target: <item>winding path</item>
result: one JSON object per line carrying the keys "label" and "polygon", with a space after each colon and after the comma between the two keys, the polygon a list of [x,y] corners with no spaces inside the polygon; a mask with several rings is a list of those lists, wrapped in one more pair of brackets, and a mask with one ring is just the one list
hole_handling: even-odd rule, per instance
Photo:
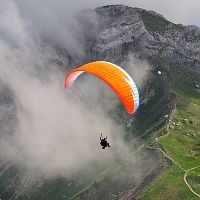
{"label": "winding path", "polygon": [[187,180],[187,176],[189,172],[195,169],[200,167],[200,166],[195,166],[197,167],[194,167],[190,169],[187,170],[184,175],[184,181],[187,186],[191,192],[200,198],[200,194],[196,193],[189,184]]}
{"label": "winding path", "polygon": [[149,149],[155,150],[159,150],[164,156],[170,160],[178,167],[183,171],[185,172],[184,177],[184,181],[187,186],[191,192],[195,195],[200,198],[200,194],[196,193],[192,188],[190,184],[188,183],[187,178],[188,173],[193,170],[200,167],[200,166],[198,166],[191,168],[187,170],[186,170],[183,168],[182,168],[180,164],[175,161],[175,160],[165,153],[162,149],[158,148],[150,147],[146,147]]}

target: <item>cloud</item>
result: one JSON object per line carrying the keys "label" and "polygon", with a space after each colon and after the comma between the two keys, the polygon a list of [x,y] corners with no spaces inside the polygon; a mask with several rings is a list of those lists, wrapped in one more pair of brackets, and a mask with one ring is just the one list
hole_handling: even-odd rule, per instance
{"label": "cloud", "polygon": [[[47,178],[59,175],[70,175],[87,166],[94,162],[101,164],[102,160],[111,162],[116,157],[123,157],[128,151],[128,147],[124,143],[122,139],[124,131],[122,125],[117,123],[108,114],[119,102],[109,88],[95,79],[89,78],[79,86],[70,92],[64,90],[63,85],[64,75],[55,63],[51,62],[57,55],[53,48],[43,43],[40,37],[32,34],[29,21],[20,12],[14,1],[7,1],[1,0],[0,4],[3,5],[0,15],[0,34],[0,80],[12,91],[16,109],[16,124],[13,124],[15,132],[7,133],[1,133],[0,147],[2,151],[0,159],[6,160],[19,167],[36,174],[42,174]],[[110,150],[102,153],[99,143],[99,138],[100,132],[108,136],[112,146]],[[93,88],[93,92],[91,94],[91,88]],[[13,127],[7,127],[12,130]],[[99,94],[104,94],[103,97]]]}
{"label": "cloud", "polygon": [[[96,6],[92,1],[81,1],[77,5],[77,1],[69,2],[62,0],[58,5],[57,1],[50,0],[40,1],[39,0],[31,1],[20,0],[14,1],[0,0],[0,82],[12,92],[14,103],[12,110],[15,116],[15,121],[12,127],[10,122],[5,129],[1,129],[0,142],[0,161],[5,160],[27,172],[28,176],[36,178],[41,175],[46,179],[59,176],[71,176],[84,168],[91,167],[91,170],[97,170],[96,165],[100,166],[106,163],[112,163],[116,158],[125,159],[130,159],[130,149],[128,145],[124,143],[123,138],[126,133],[120,120],[116,121],[117,116],[113,116],[113,112],[120,103],[119,100],[109,87],[96,78],[83,74],[77,81],[73,88],[67,91],[63,87],[63,82],[65,75],[53,61],[60,56],[54,46],[64,48],[70,53],[79,55],[81,57],[84,52],[84,32],[82,32],[84,25],[75,21],[73,17],[78,10],[89,7]],[[139,62],[132,54],[126,63],[127,69],[141,89],[149,74],[148,64]],[[102,152],[99,142],[100,131],[107,137],[111,145],[111,149]],[[84,20],[88,21],[96,28],[96,15],[93,13],[87,16]],[[62,58],[66,65],[71,67],[69,63]],[[23,176],[22,180],[27,180]]]}
{"label": "cloud", "polygon": [[152,78],[151,67],[148,62],[144,60],[142,61],[137,58],[137,55],[131,54],[129,54],[127,59],[122,65],[126,66],[126,69],[127,71],[136,83],[140,91],[144,89],[145,85],[146,84],[148,80]]}
{"label": "cloud", "polygon": [[[81,41],[85,33],[81,30],[82,26],[75,18],[76,15],[80,10],[90,8],[86,6],[91,2],[89,1],[71,1],[59,0],[59,2],[54,0],[44,0],[42,1],[38,0],[32,1],[20,0],[16,3],[20,13],[23,18],[30,23],[29,30],[31,35],[35,36],[39,36],[39,37],[57,47],[63,48],[67,49],[69,53],[80,55],[84,54],[83,47]],[[95,13],[90,12],[90,16],[86,16],[86,21],[91,23],[95,26],[97,23]],[[92,30],[86,30],[89,32]]]}

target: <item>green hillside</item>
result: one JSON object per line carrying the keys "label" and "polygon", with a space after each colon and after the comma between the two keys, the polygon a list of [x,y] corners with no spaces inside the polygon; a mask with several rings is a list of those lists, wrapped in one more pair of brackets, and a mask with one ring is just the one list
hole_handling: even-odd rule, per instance
{"label": "green hillside", "polygon": [[[159,199],[165,200],[170,199],[179,200],[194,200],[199,199],[200,189],[200,142],[200,94],[198,89],[198,85],[200,82],[200,74],[179,68],[179,67],[173,65],[169,65],[169,72],[173,82],[173,92],[176,93],[176,108],[169,121],[169,129],[168,133],[160,137],[158,141],[154,145],[160,144],[164,151],[169,157],[173,159],[172,163],[165,172],[158,180],[152,183],[143,196],[137,199],[144,200],[154,200]],[[189,185],[196,194],[191,191],[184,180],[184,175]]]}

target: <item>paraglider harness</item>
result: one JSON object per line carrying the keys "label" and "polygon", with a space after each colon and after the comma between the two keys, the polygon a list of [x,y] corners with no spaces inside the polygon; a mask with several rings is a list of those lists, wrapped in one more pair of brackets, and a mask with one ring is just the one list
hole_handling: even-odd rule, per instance
{"label": "paraglider harness", "polygon": [[102,147],[102,149],[105,149],[105,147],[110,147],[109,143],[107,141],[107,137],[103,138],[102,133],[101,134],[100,139],[100,143]]}

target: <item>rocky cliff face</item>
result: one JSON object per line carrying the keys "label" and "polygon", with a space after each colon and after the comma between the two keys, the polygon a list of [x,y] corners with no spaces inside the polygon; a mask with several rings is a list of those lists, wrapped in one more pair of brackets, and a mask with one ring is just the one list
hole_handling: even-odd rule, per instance
{"label": "rocky cliff face", "polygon": [[92,60],[99,59],[111,59],[118,63],[124,60],[131,53],[137,54],[141,58],[149,59],[154,58],[163,58],[194,71],[200,72],[200,29],[195,26],[185,26],[178,24],[178,25],[168,21],[162,16],[152,11],[148,11],[138,8],[133,8],[121,5],[111,5],[97,8],[93,11],[96,15],[98,26],[97,30],[90,39],[87,45],[87,51],[89,51]]}

